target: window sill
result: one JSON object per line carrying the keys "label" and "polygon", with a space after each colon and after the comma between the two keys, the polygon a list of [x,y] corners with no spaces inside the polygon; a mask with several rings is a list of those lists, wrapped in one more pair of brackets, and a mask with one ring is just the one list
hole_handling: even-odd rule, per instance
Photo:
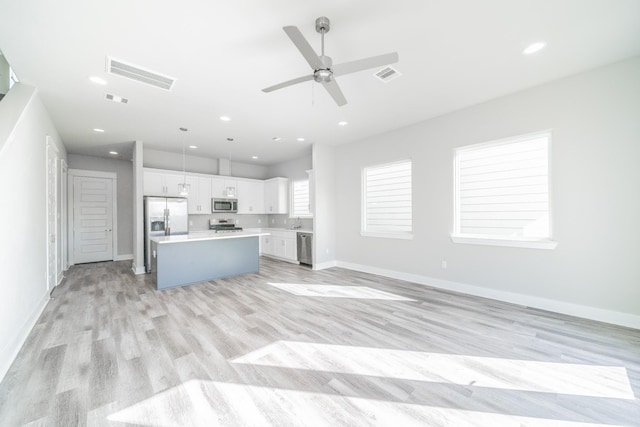
{"label": "window sill", "polygon": [[547,240],[518,240],[496,239],[477,237],[467,237],[451,235],[451,240],[455,243],[481,245],[500,246],[537,249],[554,250],[558,243],[557,241]]}
{"label": "window sill", "polygon": [[388,238],[392,239],[413,240],[413,234],[409,233],[389,233],[375,232],[371,232],[361,231],[361,236],[365,237]]}

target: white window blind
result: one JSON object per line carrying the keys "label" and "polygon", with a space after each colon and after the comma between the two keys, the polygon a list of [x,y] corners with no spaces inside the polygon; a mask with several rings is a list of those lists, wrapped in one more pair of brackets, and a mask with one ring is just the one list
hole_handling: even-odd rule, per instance
{"label": "white window blind", "polygon": [[541,240],[550,238],[549,209],[549,148],[550,132],[531,134],[497,142],[474,145],[457,149],[455,158],[456,178],[456,231],[455,236],[511,240]]}
{"label": "white window blind", "polygon": [[412,232],[412,183],[411,160],[363,168],[363,232],[375,233],[408,234]]}
{"label": "white window blind", "polygon": [[309,184],[309,180],[300,180],[298,181],[293,181],[291,188],[291,217],[309,217],[312,215],[310,211]]}

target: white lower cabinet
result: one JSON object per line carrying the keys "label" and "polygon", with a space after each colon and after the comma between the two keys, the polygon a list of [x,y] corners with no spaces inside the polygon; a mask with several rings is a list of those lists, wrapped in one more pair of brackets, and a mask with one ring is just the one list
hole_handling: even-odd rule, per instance
{"label": "white lower cabinet", "polygon": [[268,236],[261,236],[261,254],[293,262],[297,262],[297,243],[296,238],[297,236],[295,231],[273,230],[265,229],[264,231],[270,232],[272,234]]}

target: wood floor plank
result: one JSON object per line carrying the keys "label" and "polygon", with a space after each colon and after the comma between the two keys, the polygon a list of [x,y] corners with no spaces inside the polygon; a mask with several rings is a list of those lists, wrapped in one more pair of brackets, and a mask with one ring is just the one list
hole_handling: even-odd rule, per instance
{"label": "wood floor plank", "polygon": [[261,272],[157,292],[148,275],[134,276],[127,261],[73,266],[49,303],[0,386],[0,426],[36,426],[221,425],[343,426],[398,425],[552,425],[585,426],[597,424],[640,426],[640,331],[338,268],[319,271],[270,259],[261,259]]}

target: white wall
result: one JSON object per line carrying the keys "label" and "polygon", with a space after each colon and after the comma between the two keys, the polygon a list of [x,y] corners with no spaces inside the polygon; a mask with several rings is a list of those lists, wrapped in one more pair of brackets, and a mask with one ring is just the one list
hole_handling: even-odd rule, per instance
{"label": "white wall", "polygon": [[[640,57],[518,93],[356,143],[338,147],[336,153],[336,207],[339,217],[336,230],[337,258],[340,264],[438,285],[618,323],[640,326],[640,165]],[[558,246],[554,251],[455,244],[449,239],[453,228],[453,148],[546,129],[552,129],[552,221]],[[413,160],[413,241],[360,237],[361,167],[406,158]],[[448,269],[441,269],[441,260],[448,261]]]}
{"label": "white wall", "polygon": [[[0,379],[5,374],[48,300],[47,281],[47,245],[46,190],[46,136],[50,136],[59,148],[59,156],[66,159],[66,151],[35,89],[23,84],[16,84],[0,104],[0,156],[0,182],[4,182],[0,218],[0,273],[2,277],[0,287]],[[62,205],[59,197],[59,212]]]}
{"label": "white wall", "polygon": [[132,258],[133,252],[133,208],[132,204],[133,200],[133,166],[131,161],[73,154],[68,154],[68,168],[116,173],[117,177],[117,238],[118,248],[116,248],[116,259]]}

